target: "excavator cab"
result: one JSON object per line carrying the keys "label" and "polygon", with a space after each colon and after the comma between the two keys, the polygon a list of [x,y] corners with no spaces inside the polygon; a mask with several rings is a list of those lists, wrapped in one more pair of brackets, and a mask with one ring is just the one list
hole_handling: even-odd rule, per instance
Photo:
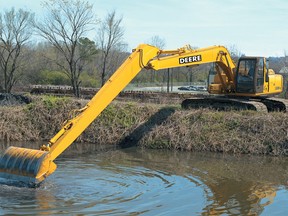
{"label": "excavator cab", "polygon": [[235,81],[236,87],[236,91],[239,95],[250,96],[265,96],[277,94],[281,93],[283,89],[283,79],[281,75],[277,74],[271,69],[269,69],[268,62],[267,58],[261,57],[243,57],[239,59],[237,69],[236,67]]}

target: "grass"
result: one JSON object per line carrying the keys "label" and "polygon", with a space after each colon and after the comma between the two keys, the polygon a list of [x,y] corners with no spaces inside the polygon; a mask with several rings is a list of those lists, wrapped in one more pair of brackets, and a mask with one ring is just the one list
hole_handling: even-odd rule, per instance
{"label": "grass", "polygon": [[[222,152],[227,153],[239,154],[288,155],[288,138],[287,134],[288,122],[288,114],[284,113],[258,113],[251,111],[241,111],[219,112],[206,109],[194,110],[181,110],[179,106],[171,106],[125,102],[113,102],[102,113],[84,132],[76,141],[94,143],[100,145],[116,145],[125,146],[138,145],[144,148],[165,149],[172,149],[186,151]],[[69,112],[74,109],[83,107],[87,101],[65,98],[45,97],[33,97],[33,103],[24,106],[4,107],[0,107],[0,124],[1,128],[0,135],[0,139],[6,142],[19,141],[32,141],[49,140],[60,129],[63,122],[69,118]]]}

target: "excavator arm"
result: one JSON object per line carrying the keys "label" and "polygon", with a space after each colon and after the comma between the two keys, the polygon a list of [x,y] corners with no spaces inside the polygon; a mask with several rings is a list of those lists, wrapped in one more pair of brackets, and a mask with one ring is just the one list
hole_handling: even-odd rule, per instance
{"label": "excavator arm", "polygon": [[138,46],[110,78],[85,107],[77,111],[77,115],[73,118],[67,121],[62,128],[47,144],[42,146],[39,150],[15,147],[9,147],[4,153],[0,159],[0,177],[23,181],[33,185],[41,183],[44,179],[55,171],[56,165],[53,161],[66,149],[74,142],[77,138],[92,122],[132,80],[143,68],[159,70],[160,69],[197,65],[212,62],[216,62],[221,83],[221,91],[229,91],[234,88],[233,83],[234,77],[233,70],[235,66],[226,48],[221,46],[215,46],[202,49],[193,50],[188,46],[180,49],[163,51],[153,46],[143,44]]}
{"label": "excavator arm", "polygon": [[[155,70],[178,67],[189,66],[197,66],[201,64],[212,63],[216,63],[217,76],[215,80],[216,85],[211,85],[208,91],[211,93],[221,94],[235,91],[235,73],[234,71],[235,65],[228,51],[225,47],[221,46],[213,46],[205,48],[197,49],[192,49],[189,45],[176,51],[175,50],[167,51],[160,51],[159,55],[155,58],[149,62],[148,66]],[[212,89],[216,87],[218,89]]]}

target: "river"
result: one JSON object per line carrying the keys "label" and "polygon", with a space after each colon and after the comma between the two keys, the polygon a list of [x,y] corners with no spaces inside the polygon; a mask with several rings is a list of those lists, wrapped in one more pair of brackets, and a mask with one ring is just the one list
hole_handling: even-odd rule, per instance
{"label": "river", "polygon": [[31,188],[6,185],[4,179],[1,180],[0,189],[0,215],[166,215],[286,215],[288,211],[288,158],[279,158],[251,156],[235,156],[219,154],[182,152],[154,150],[148,150],[132,147],[133,148],[99,151],[92,152],[78,155],[74,153],[61,156],[56,162],[58,166],[56,172],[52,175],[38,188]]}

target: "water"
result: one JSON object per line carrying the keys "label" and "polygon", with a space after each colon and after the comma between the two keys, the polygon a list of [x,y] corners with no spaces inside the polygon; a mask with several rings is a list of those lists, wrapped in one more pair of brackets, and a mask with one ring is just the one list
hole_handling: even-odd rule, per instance
{"label": "water", "polygon": [[288,176],[288,158],[279,158],[248,156],[233,156],[218,154],[207,154],[184,152],[177,152],[153,150],[143,150],[134,148],[119,150],[111,150],[79,155],[72,155],[66,154],[56,161],[59,169],[51,176],[37,189],[0,184],[0,215],[250,215],[286,215],[288,210],[288,190],[287,186]]}

